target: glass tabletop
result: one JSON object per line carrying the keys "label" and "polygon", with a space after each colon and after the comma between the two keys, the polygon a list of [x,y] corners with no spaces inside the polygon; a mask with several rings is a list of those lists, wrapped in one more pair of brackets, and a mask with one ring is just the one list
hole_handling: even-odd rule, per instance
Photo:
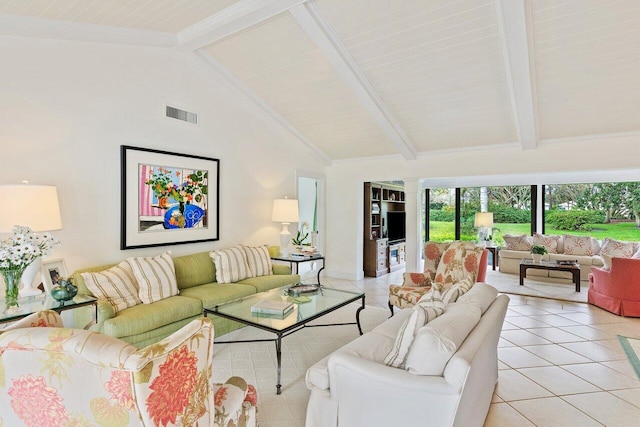
{"label": "glass tabletop", "polygon": [[94,297],[86,295],[78,295],[71,300],[62,302],[57,301],[47,294],[38,296],[22,298],[18,300],[21,310],[17,313],[7,313],[6,308],[5,299],[0,299],[0,323],[18,320],[38,311],[47,310],[55,310],[68,309],[92,303],[98,300]]}
{"label": "glass tabletop", "polygon": [[[231,302],[205,309],[205,311],[245,323],[263,328],[282,331],[314,319],[364,297],[364,293],[359,293],[328,288],[324,287],[314,293],[302,294],[301,297],[308,297],[310,301],[302,303],[295,303],[296,297],[287,296],[285,291],[291,287],[287,286],[253,295]],[[251,313],[251,307],[262,300],[289,301],[294,302],[294,308],[283,316]]]}

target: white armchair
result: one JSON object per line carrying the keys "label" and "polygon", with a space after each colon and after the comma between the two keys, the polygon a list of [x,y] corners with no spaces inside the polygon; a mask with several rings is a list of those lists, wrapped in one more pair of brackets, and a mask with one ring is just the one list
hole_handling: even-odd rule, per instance
{"label": "white armchair", "polygon": [[25,327],[0,333],[0,425],[105,425],[116,426],[151,425],[250,426],[256,426],[256,390],[239,377],[232,377],[224,384],[211,383],[213,347],[213,325],[209,319],[203,318],[193,321],[164,340],[141,350],[120,340],[92,331],[54,327]]}

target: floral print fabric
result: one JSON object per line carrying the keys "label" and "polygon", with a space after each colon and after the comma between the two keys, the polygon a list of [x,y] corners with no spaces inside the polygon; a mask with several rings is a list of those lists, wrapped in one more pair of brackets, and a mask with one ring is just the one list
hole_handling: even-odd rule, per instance
{"label": "floral print fabric", "polygon": [[505,249],[509,250],[520,251],[531,251],[531,241],[529,237],[525,235],[510,235],[508,234],[503,236],[506,247]]}
{"label": "floral print fabric", "polygon": [[591,237],[585,236],[563,235],[564,250],[564,254],[570,255],[583,256],[591,256],[595,255],[593,240]]}
{"label": "floral print fabric", "polygon": [[561,236],[553,235],[545,235],[537,233],[534,233],[532,241],[534,245],[539,245],[544,246],[547,250],[549,254],[554,254],[559,252],[560,241],[562,238]]}
{"label": "floral print fabric", "polygon": [[256,425],[255,391],[249,396],[250,387],[238,377],[223,386],[228,391],[217,393],[220,387],[211,383],[213,347],[213,325],[209,319],[202,318],[194,321],[159,343],[140,350],[119,340],[90,331],[61,328],[40,328],[16,329],[0,334],[0,425],[53,426],[137,426],[141,424],[162,426],[187,425],[214,425],[240,427]]}

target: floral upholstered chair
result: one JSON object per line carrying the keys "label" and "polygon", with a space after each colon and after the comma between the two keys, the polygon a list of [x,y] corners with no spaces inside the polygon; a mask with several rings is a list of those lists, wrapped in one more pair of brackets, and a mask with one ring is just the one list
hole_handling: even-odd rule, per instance
{"label": "floral upholstered chair", "polygon": [[63,323],[62,319],[58,313],[52,310],[43,310],[29,315],[11,324],[3,329],[0,328],[0,334],[6,331],[17,329],[32,327],[63,327]]}
{"label": "floral upholstered chair", "polygon": [[256,426],[256,390],[239,377],[232,377],[224,384],[211,383],[213,347],[213,325],[209,319],[201,318],[193,321],[162,341],[141,350],[120,340],[92,331],[55,327],[26,327],[0,332],[0,425],[53,426],[88,425],[129,426]]}
{"label": "floral upholstered chair", "polygon": [[433,284],[448,286],[460,282],[465,279],[470,279],[471,283],[485,280],[486,275],[488,252],[484,247],[476,246],[473,242],[455,241],[453,242],[426,242],[424,249],[424,272],[410,273],[403,273],[403,285],[390,285],[389,294],[389,306],[392,317],[394,313],[394,306],[400,308],[412,307],[426,294],[431,290]]}

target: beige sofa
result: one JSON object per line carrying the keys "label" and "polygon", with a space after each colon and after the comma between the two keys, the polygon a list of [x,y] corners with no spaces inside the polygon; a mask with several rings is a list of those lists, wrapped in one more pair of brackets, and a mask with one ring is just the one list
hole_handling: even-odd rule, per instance
{"label": "beige sofa", "polygon": [[[510,299],[505,295],[499,295],[496,289],[484,283],[477,283],[454,303],[447,305],[443,314],[419,329],[416,336],[423,334],[428,338],[419,345],[413,342],[406,360],[428,361],[429,373],[413,374],[407,364],[406,369],[388,366],[384,362],[386,356],[392,349],[397,336],[413,309],[405,308],[369,332],[327,356],[307,370],[306,385],[311,391],[306,420],[306,427],[367,426],[404,426],[417,425],[417,420],[428,420],[428,425],[470,427],[483,425],[488,412],[498,375],[497,344]],[[473,319],[467,315],[476,312]]]}

